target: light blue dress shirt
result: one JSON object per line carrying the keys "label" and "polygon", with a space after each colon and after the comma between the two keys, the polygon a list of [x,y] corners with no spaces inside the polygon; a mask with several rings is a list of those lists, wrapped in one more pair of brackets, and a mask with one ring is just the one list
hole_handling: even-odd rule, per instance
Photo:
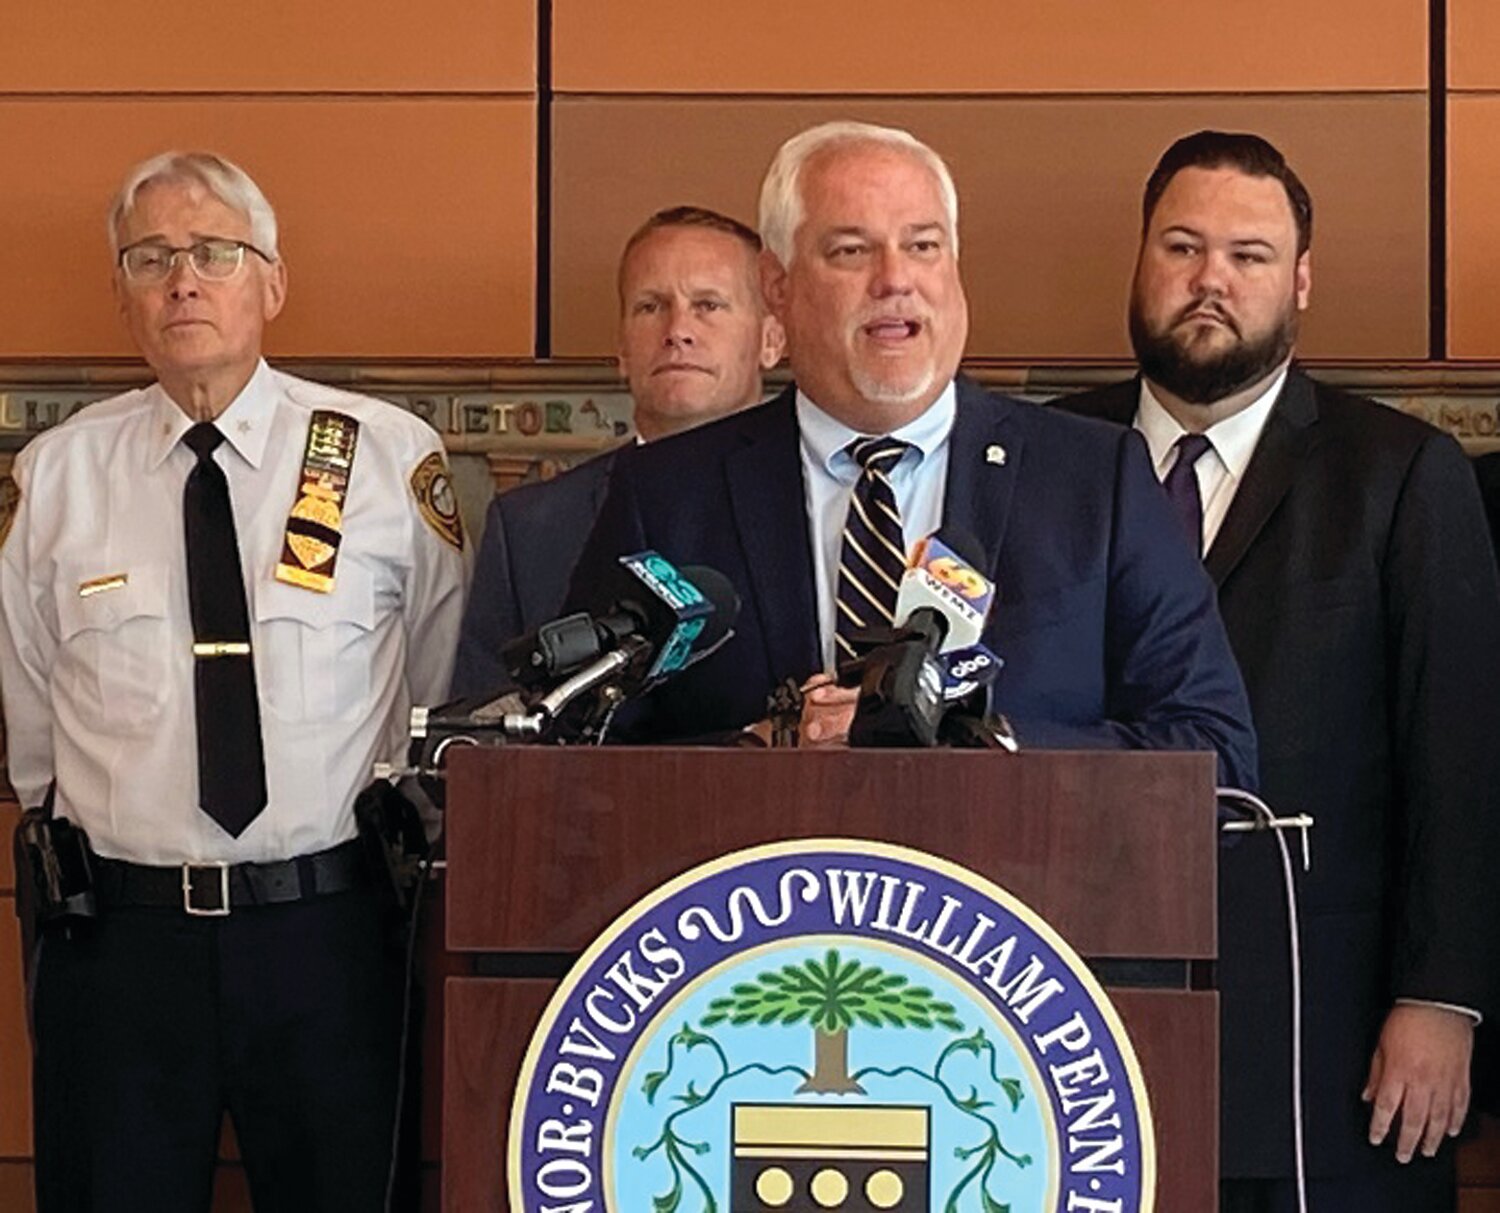
{"label": "light blue dress shirt", "polygon": [[[795,401],[814,569],[820,643],[825,669],[832,673],[836,664],[834,656],[835,601],[842,532],[860,467],[845,448],[858,437],[870,435],[851,429],[822,410],[799,389]],[[909,553],[916,542],[938,530],[942,520],[950,437],[956,406],[956,388],[952,381],[925,412],[890,435],[911,444],[889,475],[902,518],[904,546]]]}

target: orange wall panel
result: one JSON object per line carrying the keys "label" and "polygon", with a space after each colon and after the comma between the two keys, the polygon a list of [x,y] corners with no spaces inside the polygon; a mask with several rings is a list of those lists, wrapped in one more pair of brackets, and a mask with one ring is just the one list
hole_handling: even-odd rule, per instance
{"label": "orange wall panel", "polygon": [[6,150],[8,195],[0,214],[0,276],[13,287],[0,298],[0,357],[117,355],[131,352],[111,303],[109,254],[103,220],[109,197],[132,162],[171,146],[214,148],[242,164],[258,180],[278,210],[290,280],[289,304],[268,332],[268,352],[284,356],[501,357],[529,355],[533,348],[535,102],[521,99],[318,99],[299,100],[13,99],[0,101],[0,146]]}
{"label": "orange wall panel", "polygon": [[1267,0],[1251,5],[1224,0],[1116,0],[1054,0],[1026,3],[967,0],[914,7],[894,0],[763,0],[755,4],[706,4],[693,7],[690,19],[670,0],[567,0],[554,6],[554,86],[570,92],[770,93],[1161,92],[1422,89],[1426,83],[1426,0]]}
{"label": "orange wall panel", "polygon": [[1450,98],[1449,121],[1448,267],[1449,283],[1449,353],[1454,358],[1500,358],[1500,234],[1495,216],[1500,212],[1500,96],[1459,96]]}
{"label": "orange wall panel", "polygon": [[45,92],[534,91],[536,70],[535,0],[317,0],[260,0],[253,6],[209,0],[174,16],[150,0],[6,0],[0,24],[0,87],[6,92]]}
{"label": "orange wall panel", "polygon": [[1158,155],[1178,135],[1206,126],[1260,131],[1283,147],[1314,195],[1318,214],[1313,309],[1304,326],[1303,351],[1310,356],[1424,358],[1427,320],[1426,107],[1420,96],[1283,98],[996,99],[851,101],[593,98],[560,100],[555,110],[552,263],[554,352],[579,355],[612,353],[616,320],[614,265],[626,235],[652,210],[683,202],[701,203],[754,222],[759,182],[774,150],[785,137],[820,120],[845,116],[906,126],[947,156],[960,188],[963,267],[971,305],[970,355],[1060,359],[1128,355],[1126,300],[1138,235],[1140,189]]}
{"label": "orange wall panel", "polygon": [[35,1208],[32,1169],[29,1163],[0,1162],[0,1208],[7,1213],[34,1213]]}
{"label": "orange wall panel", "polygon": [[1492,0],[1448,0],[1448,24],[1449,86],[1455,89],[1473,89],[1500,88],[1500,6]]}
{"label": "orange wall panel", "polygon": [[0,898],[0,1157],[23,1157],[31,1154],[30,1047],[24,1014],[24,999],[20,957],[20,933],[12,898]]}

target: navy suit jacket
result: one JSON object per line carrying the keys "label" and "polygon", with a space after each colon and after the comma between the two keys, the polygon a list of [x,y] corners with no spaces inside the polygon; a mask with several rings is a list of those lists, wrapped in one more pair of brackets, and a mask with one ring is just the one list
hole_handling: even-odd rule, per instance
{"label": "navy suit jacket", "polygon": [[[1299,877],[1303,939],[1306,1141],[1310,1174],[1329,1177],[1394,1164],[1391,1141],[1377,1151],[1365,1142],[1370,1110],[1359,1099],[1381,1024],[1396,997],[1422,998],[1499,1014],[1495,878],[1500,756],[1493,729],[1500,714],[1500,591],[1474,477],[1456,442],[1415,418],[1317,383],[1295,370],[1289,375],[1206,561],[1256,716],[1264,797],[1278,812],[1313,814],[1311,873]],[[1221,1164],[1229,1177],[1291,1176],[1289,971],[1280,862],[1270,836],[1258,835],[1220,854]],[[1060,401],[1057,406],[1129,424],[1139,401],[1138,379]]]}
{"label": "navy suit jacket", "polygon": [[488,509],[470,593],[462,623],[451,691],[457,697],[484,695],[511,684],[499,654],[506,643],[561,615],[571,574],[603,502],[616,452],[612,451],[596,457],[549,481],[523,485],[494,497]]}
{"label": "navy suit jacket", "polygon": [[[1138,436],[995,395],[960,377],[949,458],[943,525],[973,536],[983,547],[984,570],[999,588],[984,639],[1005,661],[993,701],[1011,720],[1023,745],[1056,748],[1111,747],[1217,750],[1223,778],[1246,786],[1255,780],[1255,744],[1245,696],[1214,602],[1213,588],[1168,511]],[[793,388],[765,405],[619,456],[601,518],[576,569],[569,602],[586,606],[589,586],[621,554],[652,548],[676,564],[706,564],[728,576],[744,600],[732,640],[718,652],[667,683],[618,720],[625,736],[640,740],[674,740],[742,726],[765,716],[767,695],[785,677],[804,678],[823,667]]]}

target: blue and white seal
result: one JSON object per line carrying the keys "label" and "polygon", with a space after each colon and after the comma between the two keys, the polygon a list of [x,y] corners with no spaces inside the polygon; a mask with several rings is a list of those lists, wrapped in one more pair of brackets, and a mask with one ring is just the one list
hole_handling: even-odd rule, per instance
{"label": "blue and white seal", "polygon": [[843,838],[782,843],[730,854],[676,878],[629,909],[587,951],[553,996],[532,1038],[518,1081],[509,1131],[510,1208],[517,1213],[743,1213],[753,1210],[939,1210],[946,1213],[1142,1213],[1154,1207],[1155,1157],[1148,1101],[1138,1064],[1116,1012],[1086,966],[1042,919],[1003,889],[951,862],[905,848]]}

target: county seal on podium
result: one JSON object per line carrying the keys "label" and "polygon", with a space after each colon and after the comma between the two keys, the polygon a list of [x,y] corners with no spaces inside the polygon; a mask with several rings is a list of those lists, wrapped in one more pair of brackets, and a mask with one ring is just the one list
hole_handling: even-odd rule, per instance
{"label": "county seal on podium", "polygon": [[905,848],[843,838],[781,843],[731,854],[685,873],[632,906],[586,952],[552,998],[532,1038],[518,1081],[509,1130],[508,1177],[512,1213],[731,1213],[900,1210],[929,1213],[1134,1213],[1153,1209],[1155,1154],[1146,1090],[1130,1043],[1101,986],[1063,940],[1030,909],[999,887],[951,862]]}

